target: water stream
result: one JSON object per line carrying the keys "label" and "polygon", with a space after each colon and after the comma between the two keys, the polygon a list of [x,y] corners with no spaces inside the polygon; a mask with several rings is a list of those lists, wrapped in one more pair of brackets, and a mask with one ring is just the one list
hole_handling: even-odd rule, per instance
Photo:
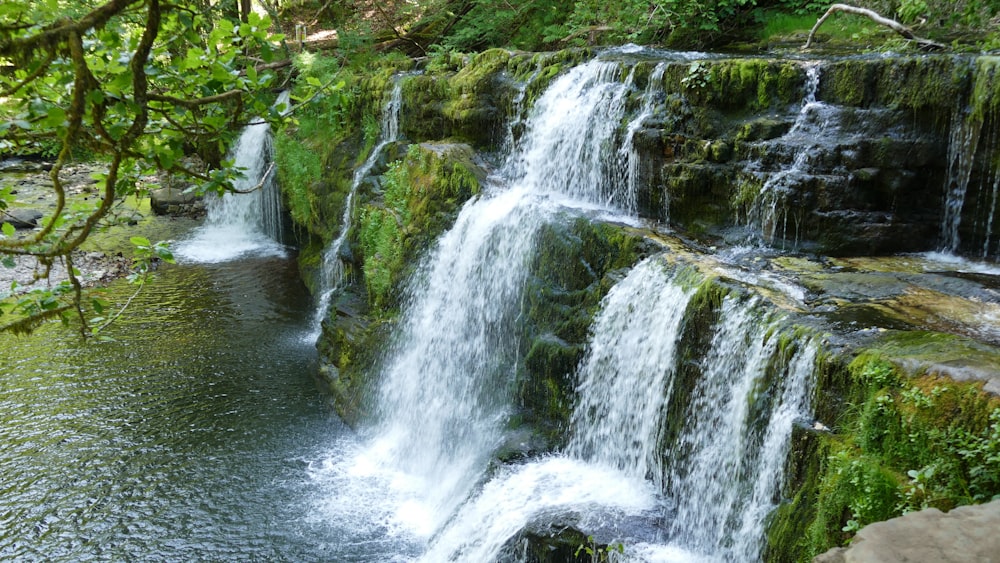
{"label": "water stream", "polygon": [[[175,247],[175,253],[181,258],[201,262],[222,262],[248,255],[282,255],[285,250],[282,244],[283,214],[280,192],[276,184],[273,163],[272,132],[269,123],[258,119],[246,127],[230,151],[229,158],[242,174],[234,183],[234,191],[206,198],[207,216],[203,225]],[[278,107],[288,107],[291,92],[284,91],[274,104]]]}
{"label": "water stream", "polygon": [[[837,108],[820,101],[816,97],[820,81],[821,67],[818,63],[811,63],[805,66],[806,76],[805,92],[800,110],[790,130],[775,142],[780,145],[790,147],[792,151],[791,163],[775,171],[760,174],[765,178],[747,213],[746,223],[751,232],[751,239],[756,242],[771,245],[778,239],[787,240],[789,211],[787,207],[790,185],[801,180],[801,176],[809,171],[809,161],[816,147],[820,146],[830,134]],[[759,167],[759,163],[753,163],[748,167],[752,170]]]}
{"label": "water stream", "polygon": [[341,255],[344,245],[351,230],[351,221],[353,209],[353,201],[358,189],[368,176],[381,157],[384,148],[399,140],[399,112],[402,101],[402,81],[405,75],[395,76],[389,97],[382,111],[380,126],[380,137],[367,158],[354,172],[351,185],[345,200],[338,235],[323,252],[317,291],[319,298],[317,302],[314,335],[318,338],[320,331],[320,323],[327,314],[332,296],[343,282],[344,271]]}

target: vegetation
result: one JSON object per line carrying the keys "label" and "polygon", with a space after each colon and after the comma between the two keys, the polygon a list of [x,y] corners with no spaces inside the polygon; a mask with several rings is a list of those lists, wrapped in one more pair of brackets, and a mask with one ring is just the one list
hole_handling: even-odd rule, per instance
{"label": "vegetation", "polygon": [[772,526],[771,547],[774,557],[781,560],[808,560],[832,547],[845,545],[862,526],[932,506],[946,511],[957,506],[986,502],[1000,497],[1000,399],[983,392],[981,383],[961,383],[923,370],[911,375],[893,360],[898,353],[912,361],[930,349],[965,358],[973,358],[980,354],[974,343],[949,335],[937,333],[902,333],[893,337],[879,350],[872,350],[858,356],[846,369],[847,378],[839,384],[849,400],[832,434],[817,434],[811,453],[801,453],[814,459],[793,502],[781,506]]}
{"label": "vegetation", "polygon": [[[43,219],[41,229],[19,237],[9,223],[4,223],[0,251],[9,267],[13,256],[36,256],[47,273],[55,262],[65,265],[69,281],[53,290],[40,290],[33,298],[5,301],[0,309],[4,327],[25,331],[46,318],[76,314],[86,335],[98,308],[86,306],[72,253],[105,221],[119,200],[149,188],[148,176],[158,171],[191,176],[207,190],[227,190],[235,172],[220,160],[230,137],[253,114],[276,120],[278,112],[269,108],[275,75],[267,68],[275,54],[269,19],[251,12],[230,14],[205,1],[113,0],[107,2],[50,0],[3,2],[0,11],[0,150],[6,154],[45,154],[56,157],[50,175],[57,207]],[[60,172],[81,153],[106,161],[107,170],[99,179],[98,201],[71,202]],[[185,164],[184,155],[198,152],[212,168],[194,169]],[[8,188],[0,202],[0,212],[14,200]],[[137,250],[143,255],[150,247],[143,243]]]}

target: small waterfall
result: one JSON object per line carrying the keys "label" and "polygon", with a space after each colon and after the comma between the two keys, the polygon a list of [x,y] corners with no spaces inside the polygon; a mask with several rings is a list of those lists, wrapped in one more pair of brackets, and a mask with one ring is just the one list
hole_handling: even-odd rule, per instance
{"label": "small waterfall", "polygon": [[701,361],[702,375],[692,393],[692,399],[684,416],[681,436],[669,455],[671,462],[667,478],[667,491],[676,508],[670,524],[670,541],[693,551],[734,561],[759,560],[764,525],[780,482],[794,420],[807,413],[816,348],[810,342],[780,364],[787,373],[769,374],[774,368],[780,337],[779,321],[762,314],[758,297],[745,301],[734,297],[726,297],[709,351]]}
{"label": "small waterfall", "polygon": [[[978,57],[969,68],[972,78],[970,99],[959,100],[952,117],[948,148],[942,219],[939,250],[946,254],[955,255],[960,251],[972,253],[981,248],[980,256],[984,259],[990,258],[990,243],[995,234],[994,218],[1000,198],[1000,134],[998,130],[1000,115],[996,108],[996,99],[1000,77],[1000,65],[995,57]],[[970,240],[962,241],[962,233]],[[963,226],[963,216],[969,224]],[[1000,245],[995,252],[1000,254]]]}
{"label": "small waterfall", "polygon": [[948,149],[947,183],[945,192],[944,213],[941,226],[942,252],[955,253],[958,249],[960,241],[959,232],[966,195],[971,177],[983,122],[979,119],[969,119],[965,110],[956,110],[953,117]]}
{"label": "small waterfall", "polygon": [[658,98],[662,96],[662,79],[667,66],[666,62],[660,62],[655,66],[648,79],[647,85],[642,97],[642,107],[638,115],[629,122],[626,128],[625,138],[618,151],[620,167],[626,174],[625,184],[628,193],[637,194],[639,190],[639,182],[641,175],[641,159],[635,147],[635,136],[646,120],[652,116],[657,106]]}
{"label": "small waterfall", "polygon": [[788,213],[785,206],[791,183],[796,181],[808,168],[809,157],[813,149],[820,144],[831,121],[831,114],[836,110],[825,103],[816,100],[816,96],[820,81],[820,64],[810,63],[805,66],[806,76],[805,94],[800,111],[791,129],[775,142],[794,147],[793,159],[789,165],[778,171],[767,176],[761,188],[747,212],[746,224],[764,244],[773,244],[776,238],[787,239],[788,229]]}
{"label": "small waterfall", "polygon": [[357,190],[380,158],[385,147],[399,140],[399,113],[402,102],[402,80],[403,74],[395,78],[388,100],[383,108],[381,116],[381,137],[372,149],[367,159],[354,172],[351,185],[346,198],[340,224],[340,231],[338,235],[323,252],[317,294],[319,295],[313,333],[309,338],[314,340],[319,337],[321,321],[327,314],[333,294],[343,283],[343,264],[340,256],[351,227],[352,204]]}
{"label": "small waterfall", "polygon": [[[176,249],[179,256],[201,262],[222,262],[250,253],[262,253],[269,254],[282,252],[283,214],[280,192],[276,183],[273,168],[272,132],[269,123],[255,118],[243,131],[228,155],[242,175],[233,183],[234,191],[225,193],[221,197],[212,195],[206,196],[207,217],[204,224],[196,230],[191,239],[181,242]],[[283,91],[275,102],[276,106],[288,107],[290,96],[289,91]]]}
{"label": "small waterfall", "polygon": [[499,445],[510,405],[509,390],[517,364],[522,293],[539,228],[578,208],[630,210],[634,198],[609,185],[608,178],[619,177],[612,169],[613,139],[625,110],[623,100],[631,87],[628,80],[622,83],[618,64],[598,60],[576,67],[555,80],[534,106],[519,147],[480,197],[464,205],[453,228],[440,238],[411,283],[400,326],[389,354],[378,395],[378,417],[372,449],[381,466],[396,468],[404,481],[423,483],[420,494],[406,501],[409,507],[420,506],[408,523],[420,534],[438,530],[466,498],[487,467],[492,451]]}
{"label": "small waterfall", "polygon": [[578,402],[571,419],[572,438],[567,448],[568,455],[619,470],[638,479],[651,478],[659,489],[662,470],[659,452],[662,412],[673,390],[674,375],[677,365],[676,355],[683,316],[693,290],[675,282],[678,274],[668,275],[657,259],[650,259],[636,267],[628,277],[614,287],[605,298],[602,310],[595,319],[588,353],[579,370]]}

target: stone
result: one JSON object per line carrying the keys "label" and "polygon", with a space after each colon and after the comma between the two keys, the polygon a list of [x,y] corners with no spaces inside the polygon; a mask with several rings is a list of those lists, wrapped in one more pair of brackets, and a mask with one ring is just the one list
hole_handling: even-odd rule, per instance
{"label": "stone", "polygon": [[0,217],[0,222],[6,222],[18,229],[32,229],[38,226],[37,220],[43,217],[43,213],[34,209],[24,208],[19,209],[10,209],[3,211]]}
{"label": "stone", "polygon": [[815,558],[813,563],[938,563],[963,562],[1000,563],[1000,499],[986,504],[960,507],[946,513],[934,508],[911,513],[883,522],[875,523],[861,529],[849,547],[833,549]]}
{"label": "stone", "polygon": [[173,187],[166,187],[152,191],[150,195],[151,208],[154,213],[162,215],[172,215],[182,210],[192,208],[199,200],[198,196],[194,193]]}

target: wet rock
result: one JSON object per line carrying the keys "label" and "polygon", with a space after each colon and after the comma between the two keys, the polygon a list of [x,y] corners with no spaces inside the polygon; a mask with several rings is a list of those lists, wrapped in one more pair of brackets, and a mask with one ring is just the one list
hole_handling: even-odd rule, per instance
{"label": "wet rock", "polygon": [[833,549],[815,558],[813,563],[930,563],[969,562],[1000,562],[1000,536],[996,533],[1000,528],[1000,499],[983,505],[961,507],[945,513],[933,508],[907,514],[901,517],[869,525],[859,531],[850,547]]}
{"label": "wet rock", "polygon": [[38,226],[38,220],[43,217],[43,213],[33,209],[23,208],[21,209],[11,209],[4,211],[0,218],[4,222],[9,223],[17,229],[31,229]]}

